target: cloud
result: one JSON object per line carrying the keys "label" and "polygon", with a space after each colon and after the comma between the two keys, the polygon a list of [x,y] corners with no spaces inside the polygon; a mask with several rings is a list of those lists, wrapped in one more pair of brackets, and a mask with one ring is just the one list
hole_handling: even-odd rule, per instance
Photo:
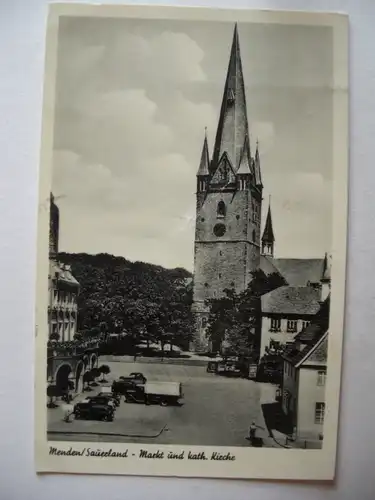
{"label": "cloud", "polygon": [[[190,38],[187,34],[169,31],[158,34],[147,39],[138,34],[128,33],[123,33],[117,36],[109,47],[106,56],[106,67],[110,72],[113,80],[131,79],[135,77],[145,83],[155,84],[155,77],[161,85],[173,88],[187,82],[199,82],[207,80],[201,65],[204,56],[204,52],[195,41]],[[135,74],[129,74],[132,68],[136,68]]]}
{"label": "cloud", "polygon": [[[157,32],[154,25],[122,24],[101,20],[100,30],[94,20],[76,23],[74,29],[63,30],[75,20],[65,20],[61,25],[59,45],[53,189],[56,195],[64,195],[60,202],[62,226],[61,237],[62,250],[70,251],[108,252],[172,267],[180,265],[191,269],[193,262],[196,175],[206,126],[211,155],[216,131],[227,61],[223,61],[223,43],[221,33],[207,34],[203,29],[197,38],[169,29]],[[286,102],[284,93],[275,90],[275,94],[258,97],[249,115],[252,150],[259,138],[263,178],[267,193],[271,191],[277,253],[287,255],[320,255],[321,249],[329,239],[329,226],[321,223],[329,218],[330,202],[329,185],[317,176],[308,176],[312,166],[321,166],[322,147],[311,149],[311,136],[316,127],[315,115],[308,119],[309,129],[303,119],[292,127],[294,93],[291,102]],[[307,176],[298,176],[304,166]]]}

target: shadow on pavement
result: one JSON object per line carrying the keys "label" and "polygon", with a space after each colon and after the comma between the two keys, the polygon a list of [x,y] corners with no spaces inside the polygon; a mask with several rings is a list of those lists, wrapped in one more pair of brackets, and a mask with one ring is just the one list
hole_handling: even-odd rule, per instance
{"label": "shadow on pavement", "polygon": [[263,447],[264,443],[263,439],[260,437],[256,437],[252,439],[251,439],[248,437],[246,437],[246,440],[250,443],[252,447]]}
{"label": "shadow on pavement", "polygon": [[265,423],[268,430],[271,435],[273,429],[283,434],[287,435],[291,435],[293,431],[293,427],[289,420],[282,411],[281,404],[277,402],[272,403],[264,404],[261,405]]}

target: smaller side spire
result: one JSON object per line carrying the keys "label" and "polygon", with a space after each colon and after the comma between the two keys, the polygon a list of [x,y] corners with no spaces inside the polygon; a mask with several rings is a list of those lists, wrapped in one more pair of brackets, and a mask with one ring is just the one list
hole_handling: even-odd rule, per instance
{"label": "smaller side spire", "polygon": [[256,149],[254,162],[255,176],[255,182],[257,186],[263,187],[262,183],[261,174],[260,160],[259,149],[259,141],[257,138],[256,145]]}
{"label": "smaller side spire", "polygon": [[205,127],[205,132],[204,139],[201,156],[199,167],[197,174],[197,191],[200,192],[205,191],[207,188],[208,181],[210,174],[209,170],[210,166],[209,151],[208,147],[207,132],[207,127]]}
{"label": "smaller side spire", "polygon": [[197,176],[202,176],[209,175],[209,164],[210,162],[209,157],[209,153],[207,137],[207,127],[205,127],[204,143],[203,144],[200,162],[199,169],[198,168]]}
{"label": "smaller side spire", "polygon": [[50,194],[50,209],[49,232],[49,259],[56,259],[59,249],[59,209],[55,202],[55,198],[52,192]]}
{"label": "smaller side spire", "polygon": [[330,293],[331,285],[331,256],[326,253],[325,254],[323,262],[323,267],[321,281],[321,301],[323,302],[326,300]]}
{"label": "smaller side spire", "polygon": [[271,195],[269,198],[269,206],[265,226],[263,233],[262,240],[262,254],[272,257],[274,256],[274,248],[275,238],[273,230],[271,210]]}
{"label": "smaller side spire", "polygon": [[250,144],[248,134],[246,134],[242,151],[239,166],[237,173],[238,174],[251,174],[251,165]]}

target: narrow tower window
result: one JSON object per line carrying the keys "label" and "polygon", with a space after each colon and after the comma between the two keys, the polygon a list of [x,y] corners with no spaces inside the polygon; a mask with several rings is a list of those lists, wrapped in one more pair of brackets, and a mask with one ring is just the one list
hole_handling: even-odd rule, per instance
{"label": "narrow tower window", "polygon": [[226,213],[226,207],[224,202],[222,201],[221,200],[218,204],[217,211],[217,216],[220,217],[225,217]]}
{"label": "narrow tower window", "polygon": [[255,242],[256,238],[256,234],[254,229],[252,232],[252,241]]}

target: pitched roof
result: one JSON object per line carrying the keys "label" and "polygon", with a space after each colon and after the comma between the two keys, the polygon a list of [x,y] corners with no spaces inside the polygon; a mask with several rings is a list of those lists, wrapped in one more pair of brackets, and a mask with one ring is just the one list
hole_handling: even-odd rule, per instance
{"label": "pitched roof", "polygon": [[307,345],[302,346],[302,349],[300,350],[294,345],[288,346],[288,347],[282,356],[283,358],[293,365],[298,367],[305,361],[308,356],[312,354],[312,353],[328,335],[328,330],[324,331],[325,332],[319,331],[321,333],[314,343]]}
{"label": "pitched roof", "polygon": [[50,271],[51,275],[54,275],[58,274],[58,277],[59,281],[62,281],[66,283],[78,286],[79,282],[76,280],[71,271],[70,266],[67,266],[62,263],[61,263],[54,261],[50,261]]}
{"label": "pitched roof", "polygon": [[269,206],[265,225],[264,232],[263,230],[262,242],[268,242],[273,243],[276,241],[275,240],[272,223],[271,209],[271,205],[269,203]]}
{"label": "pitched roof", "polygon": [[[295,366],[300,365],[324,340],[328,336],[330,301],[330,295],[325,301],[324,301],[315,317],[307,327],[295,337],[293,344],[287,347],[283,355],[283,358],[291,363]],[[324,358],[327,346],[323,346],[320,358]]]}
{"label": "pitched roof", "polygon": [[272,262],[279,272],[285,279],[289,285],[296,286],[305,286],[309,283],[319,283],[322,277],[324,259],[309,259],[287,258],[273,258]]}
{"label": "pitched roof", "polygon": [[318,312],[320,305],[319,301],[320,297],[320,291],[310,286],[283,286],[266,294],[261,297],[261,303],[262,313],[268,313],[290,315],[313,315]]}
{"label": "pitched roof", "polygon": [[328,329],[329,322],[330,304],[330,296],[321,304],[317,313],[312,322],[305,328],[295,337],[295,341],[308,344],[315,341],[316,338],[322,330],[324,331]]}
{"label": "pitched roof", "polygon": [[237,25],[235,25],[225,85],[219,119],[213,155],[212,167],[213,171],[217,166],[224,152],[226,152],[233,167],[236,173],[239,167],[242,150],[248,130],[248,124],[244,81],[241,58]]}
{"label": "pitched roof", "polygon": [[275,261],[272,257],[264,255],[260,255],[260,268],[267,276],[276,273],[280,275],[281,275],[279,271],[275,266],[273,262]]}

